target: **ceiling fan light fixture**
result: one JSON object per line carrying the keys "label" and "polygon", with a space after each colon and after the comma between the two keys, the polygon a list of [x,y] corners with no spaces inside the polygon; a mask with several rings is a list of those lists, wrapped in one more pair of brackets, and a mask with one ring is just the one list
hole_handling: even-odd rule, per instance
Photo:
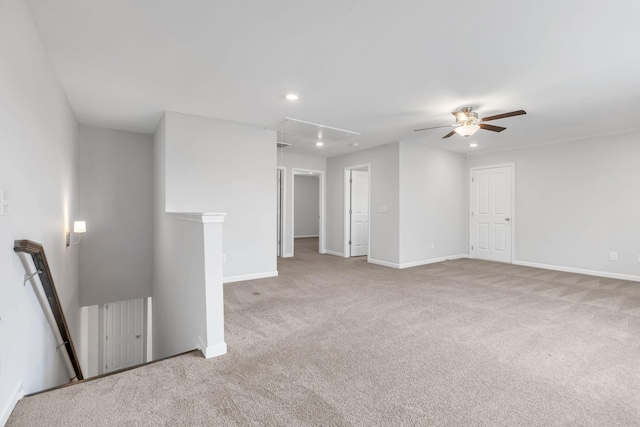
{"label": "ceiling fan light fixture", "polygon": [[467,125],[460,126],[455,128],[454,131],[458,134],[462,136],[467,137],[472,135],[480,129],[480,126],[476,124],[465,124]]}

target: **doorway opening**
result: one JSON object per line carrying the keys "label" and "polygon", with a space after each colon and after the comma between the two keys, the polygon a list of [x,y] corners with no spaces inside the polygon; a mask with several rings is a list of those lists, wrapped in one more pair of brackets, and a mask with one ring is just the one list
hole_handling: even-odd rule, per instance
{"label": "doorway opening", "polygon": [[471,209],[470,216],[470,254],[472,258],[511,263],[513,259],[514,231],[515,222],[513,217],[514,207],[514,164],[509,164],[480,168],[472,168],[470,172],[471,177],[470,202]]}
{"label": "doorway opening", "polygon": [[295,252],[295,239],[317,239],[317,251],[320,253],[325,253],[325,189],[325,178],[324,171],[293,168],[292,198],[291,240],[292,250],[291,252],[293,256]]}
{"label": "doorway opening", "polygon": [[344,257],[367,256],[367,262],[370,257],[370,223],[369,219],[370,205],[370,164],[358,165],[345,168],[344,173],[345,214],[344,221]]}

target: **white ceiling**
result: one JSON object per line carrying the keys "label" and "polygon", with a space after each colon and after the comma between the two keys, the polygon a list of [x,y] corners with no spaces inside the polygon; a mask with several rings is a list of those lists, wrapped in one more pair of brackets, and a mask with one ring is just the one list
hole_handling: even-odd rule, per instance
{"label": "white ceiling", "polygon": [[[163,111],[167,110],[222,119],[269,129],[288,117],[359,132],[363,135],[317,147],[310,140],[284,149],[328,157],[414,137],[431,146],[460,152],[545,143],[640,129],[640,0],[447,1],[305,0],[94,0],[27,0],[73,110],[82,124],[148,133],[153,133]],[[528,115],[490,122],[508,129],[499,134],[482,130],[472,137],[441,139],[450,129],[435,129],[414,134],[413,129],[453,123],[452,111],[466,105],[477,106],[480,117],[520,109],[526,110]],[[294,103],[283,98],[290,91],[301,97]],[[480,146],[474,150],[467,147],[473,138]]]}

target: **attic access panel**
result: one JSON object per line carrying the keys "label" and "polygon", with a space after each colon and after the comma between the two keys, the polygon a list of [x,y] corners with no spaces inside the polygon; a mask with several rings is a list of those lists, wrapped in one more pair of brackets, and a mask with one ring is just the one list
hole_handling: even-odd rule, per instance
{"label": "attic access panel", "polygon": [[273,128],[280,133],[285,134],[298,136],[310,139],[319,139],[337,141],[360,135],[360,133],[314,123],[291,118],[286,118],[286,119]]}

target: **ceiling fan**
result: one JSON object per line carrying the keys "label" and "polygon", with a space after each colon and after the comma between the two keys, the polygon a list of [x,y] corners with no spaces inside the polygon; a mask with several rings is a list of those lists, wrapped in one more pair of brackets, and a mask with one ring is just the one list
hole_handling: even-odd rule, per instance
{"label": "ceiling fan", "polygon": [[507,128],[488,124],[485,123],[489,121],[527,114],[524,110],[519,110],[501,114],[485,117],[481,119],[478,118],[478,113],[473,111],[473,107],[464,107],[459,110],[451,113],[456,117],[456,123],[451,125],[447,125],[424,128],[415,130],[416,132],[431,129],[455,126],[456,128],[442,138],[443,139],[448,138],[457,133],[460,135],[465,137],[473,135],[477,130],[482,129],[497,132],[501,132]]}

